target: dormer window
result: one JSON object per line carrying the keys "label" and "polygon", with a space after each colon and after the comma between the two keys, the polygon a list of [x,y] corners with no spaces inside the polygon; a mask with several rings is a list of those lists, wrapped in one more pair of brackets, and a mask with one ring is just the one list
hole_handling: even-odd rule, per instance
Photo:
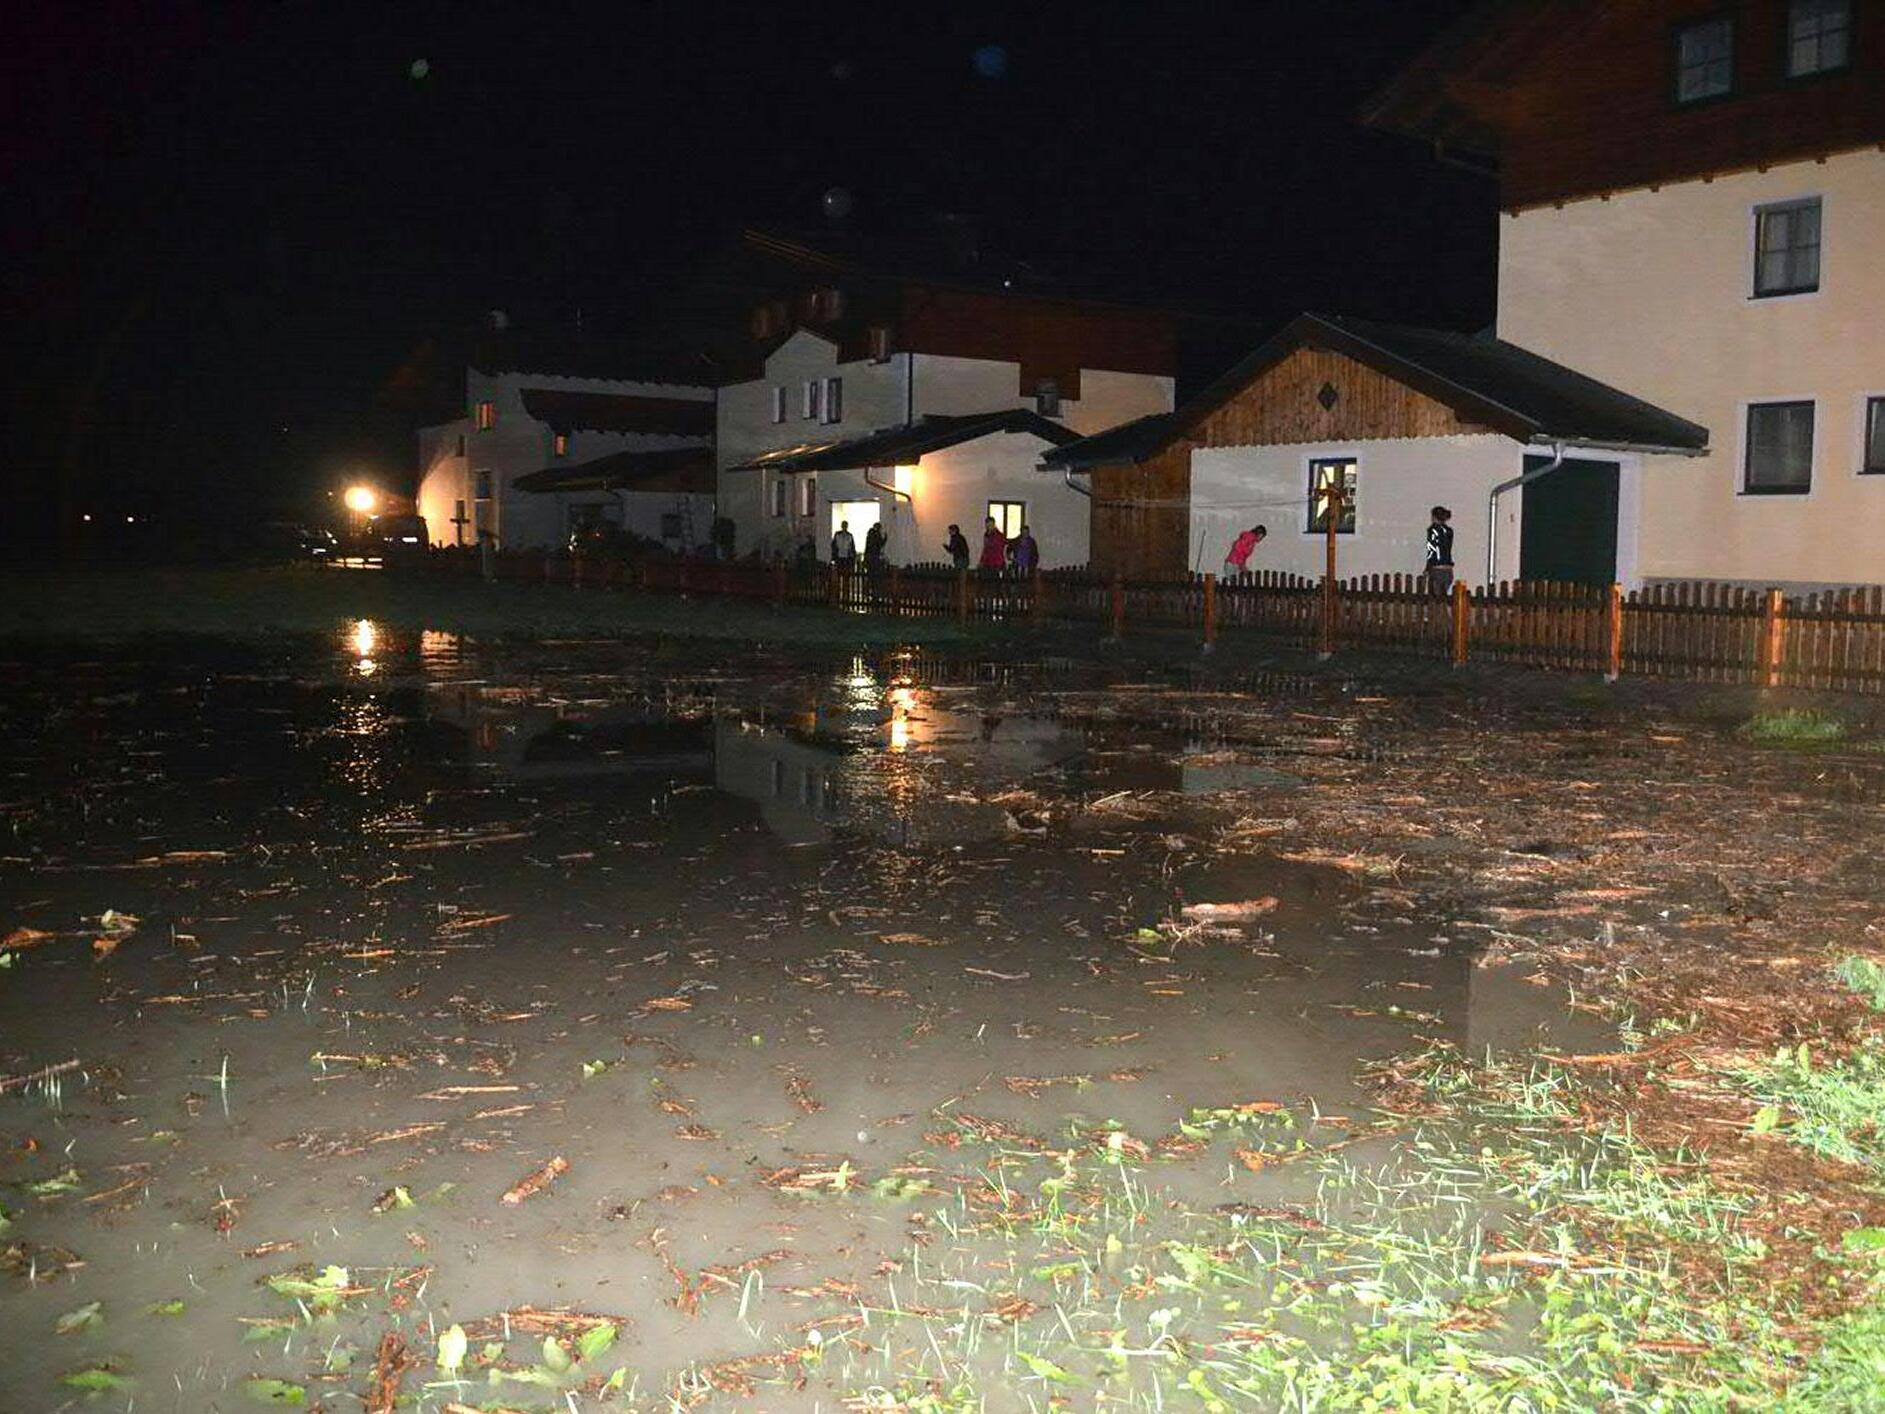
{"label": "dormer window", "polygon": [[1061,396],[1057,379],[1045,378],[1038,381],[1035,393],[1036,412],[1043,417],[1058,417],[1061,412]]}
{"label": "dormer window", "polygon": [[753,308],[750,325],[752,335],[755,340],[765,340],[773,334],[772,311],[770,305],[761,305]]}
{"label": "dormer window", "polygon": [[1788,44],[1786,70],[1788,77],[1797,78],[1842,69],[1848,64],[1850,50],[1851,12],[1850,0],[1792,0],[1788,13]]}
{"label": "dormer window", "polygon": [[495,403],[491,400],[481,400],[476,403],[474,420],[476,429],[482,431],[491,430],[495,427],[496,417]]}
{"label": "dormer window", "polygon": [[869,356],[871,361],[880,363],[888,361],[891,356],[891,332],[888,326],[877,325],[869,328]]}
{"label": "dormer window", "polygon": [[1734,23],[1731,17],[1722,16],[1686,26],[1677,31],[1675,60],[1676,66],[1675,98],[1677,103],[1685,104],[1730,94],[1733,86]]}
{"label": "dormer window", "polygon": [[556,458],[563,458],[568,455],[569,447],[569,439],[567,434],[562,432],[554,432],[552,439],[552,455]]}

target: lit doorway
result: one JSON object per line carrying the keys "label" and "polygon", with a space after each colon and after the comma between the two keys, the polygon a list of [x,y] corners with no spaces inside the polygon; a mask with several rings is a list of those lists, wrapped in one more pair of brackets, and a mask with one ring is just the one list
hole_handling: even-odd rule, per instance
{"label": "lit doorway", "polygon": [[[861,558],[866,537],[870,528],[881,520],[881,510],[878,500],[872,500],[833,501],[830,506],[829,536],[835,536],[841,524],[847,524],[858,553]],[[829,549],[829,539],[825,548]]]}

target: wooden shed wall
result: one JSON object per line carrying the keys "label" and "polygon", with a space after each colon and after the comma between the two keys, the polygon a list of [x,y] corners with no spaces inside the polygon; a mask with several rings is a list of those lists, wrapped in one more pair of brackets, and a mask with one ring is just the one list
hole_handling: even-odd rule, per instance
{"label": "wooden shed wall", "polygon": [[1145,463],[1097,469],[1091,479],[1090,563],[1096,572],[1133,579],[1154,579],[1178,576],[1186,572],[1190,535],[1190,441],[1180,441]]}
{"label": "wooden shed wall", "polygon": [[[1452,408],[1342,354],[1306,346],[1292,352],[1209,415],[1190,433],[1194,444],[1208,447],[1351,441],[1455,435],[1492,431],[1462,418]],[[1326,384],[1338,394],[1332,407],[1324,409],[1317,397]]]}

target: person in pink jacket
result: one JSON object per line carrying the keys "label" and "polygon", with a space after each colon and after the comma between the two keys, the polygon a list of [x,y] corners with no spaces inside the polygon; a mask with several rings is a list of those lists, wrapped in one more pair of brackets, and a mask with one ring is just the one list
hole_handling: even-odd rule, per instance
{"label": "person in pink jacket", "polygon": [[1234,541],[1223,563],[1223,574],[1226,578],[1247,573],[1249,559],[1258,545],[1267,535],[1267,526],[1257,525],[1241,532]]}

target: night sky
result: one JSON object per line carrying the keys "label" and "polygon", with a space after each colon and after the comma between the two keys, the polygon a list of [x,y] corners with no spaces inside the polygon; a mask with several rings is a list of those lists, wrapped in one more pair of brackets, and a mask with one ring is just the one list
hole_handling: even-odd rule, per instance
{"label": "night sky", "polygon": [[586,330],[632,329],[651,301],[747,224],[815,225],[825,189],[853,192],[859,228],[904,224],[939,210],[976,214],[989,247],[1097,285],[1193,310],[1262,320],[1306,307],[1473,328],[1491,319],[1495,204],[1491,182],[1437,162],[1420,145],[1356,126],[1357,103],[1465,7],[1463,0],[1224,0],[1208,3],[740,5],[617,2],[595,5],[49,6],[10,35],[4,163],[9,344],[17,353],[8,426],[9,538],[30,538],[79,505],[175,520],[297,514],[351,469],[412,476],[411,430],[441,383],[440,351],[492,307],[539,326],[581,315]]}

